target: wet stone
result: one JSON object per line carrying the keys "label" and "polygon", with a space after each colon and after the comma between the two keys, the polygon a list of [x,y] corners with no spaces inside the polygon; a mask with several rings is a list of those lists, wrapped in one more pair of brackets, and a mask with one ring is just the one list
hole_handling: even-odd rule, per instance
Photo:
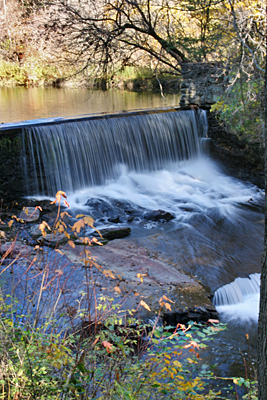
{"label": "wet stone", "polygon": [[110,240],[122,238],[127,236],[130,235],[131,231],[131,228],[126,226],[122,227],[123,226],[116,228],[108,228],[100,230],[100,232],[103,237],[104,238]]}
{"label": "wet stone", "polygon": [[22,219],[26,222],[34,222],[38,220],[39,220],[40,216],[40,211],[38,208],[32,207],[24,207],[22,211],[20,213],[18,217],[20,219]]}
{"label": "wet stone", "polygon": [[145,213],[143,218],[151,221],[156,221],[163,220],[167,221],[171,220],[175,218],[175,216],[168,212],[158,209],[160,210],[156,210],[149,212]]}

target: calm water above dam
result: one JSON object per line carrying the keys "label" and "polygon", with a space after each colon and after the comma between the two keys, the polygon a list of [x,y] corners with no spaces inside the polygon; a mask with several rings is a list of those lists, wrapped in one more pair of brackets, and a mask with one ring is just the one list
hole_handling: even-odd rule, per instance
{"label": "calm water above dam", "polygon": [[0,123],[16,122],[26,120],[45,118],[54,118],[105,112],[116,112],[126,110],[143,109],[179,105],[180,95],[167,95],[163,99],[160,94],[150,93],[140,93],[116,90],[102,91],[84,89],[64,88],[59,89],[50,87],[48,88],[41,87],[35,88],[13,87],[0,87]]}

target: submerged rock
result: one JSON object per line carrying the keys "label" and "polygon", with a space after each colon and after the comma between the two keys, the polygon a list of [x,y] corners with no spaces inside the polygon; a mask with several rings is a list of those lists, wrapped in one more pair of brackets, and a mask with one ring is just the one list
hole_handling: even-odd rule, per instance
{"label": "submerged rock", "polygon": [[149,212],[148,212],[144,214],[144,218],[151,221],[156,221],[163,220],[167,221],[171,220],[175,218],[175,216],[168,212],[158,209],[160,210],[156,210]]}

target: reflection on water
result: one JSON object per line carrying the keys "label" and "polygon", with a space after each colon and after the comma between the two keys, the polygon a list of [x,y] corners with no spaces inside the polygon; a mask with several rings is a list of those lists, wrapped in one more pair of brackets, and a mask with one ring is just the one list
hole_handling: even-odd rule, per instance
{"label": "reflection on water", "polygon": [[15,122],[34,119],[57,117],[63,117],[95,113],[108,112],[115,112],[125,110],[143,109],[147,108],[171,106],[179,106],[180,95],[167,95],[163,99],[160,94],[153,93],[133,92],[115,90],[103,91],[69,88],[50,88],[41,87],[35,88],[13,87],[0,87],[0,102],[1,106],[0,123]]}

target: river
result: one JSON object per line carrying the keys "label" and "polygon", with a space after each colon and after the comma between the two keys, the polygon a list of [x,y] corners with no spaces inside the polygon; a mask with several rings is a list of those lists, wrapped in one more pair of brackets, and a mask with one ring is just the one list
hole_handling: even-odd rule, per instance
{"label": "river", "polygon": [[[262,210],[264,193],[256,187],[223,174],[215,161],[210,159],[207,154],[203,154],[198,158],[192,161],[169,163],[153,171],[131,171],[124,165],[120,165],[115,178],[106,180],[104,183],[67,193],[72,208],[94,213],[90,199],[95,199],[108,209],[118,204],[121,209],[130,203],[138,210],[153,210],[162,209],[175,215],[175,219],[167,223],[147,222],[137,216],[131,224],[132,238],[152,250],[159,252],[163,258],[185,272],[193,276],[213,293],[219,287],[229,283],[239,276],[247,278],[249,274],[260,272],[260,260],[263,243],[263,214]],[[158,94],[114,91],[101,92],[83,89],[26,88],[0,88],[1,110],[1,122],[13,122],[34,119],[63,117],[78,115],[152,108],[179,105],[179,95],[169,95],[163,98]],[[244,375],[243,360],[241,353],[248,353],[246,334],[250,335],[250,354],[254,363],[256,355],[256,341],[258,302],[257,297],[248,313],[248,305],[252,304],[249,297],[234,309],[224,309],[221,315],[222,321],[229,321],[228,330],[220,334],[205,355],[209,363],[216,365],[215,373],[225,376]],[[104,224],[110,216],[107,212]]]}

